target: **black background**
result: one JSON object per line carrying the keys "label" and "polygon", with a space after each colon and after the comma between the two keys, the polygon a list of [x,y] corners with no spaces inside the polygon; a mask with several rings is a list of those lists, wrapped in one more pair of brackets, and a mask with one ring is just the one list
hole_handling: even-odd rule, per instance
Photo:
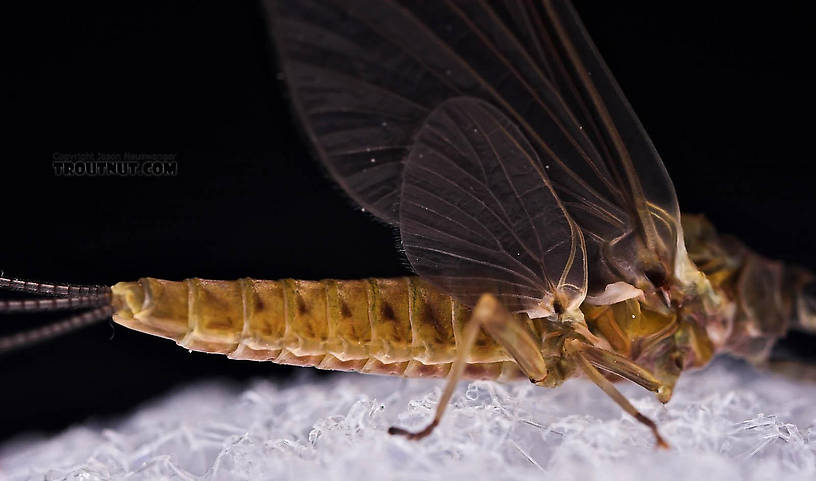
{"label": "black background", "polygon": [[[261,9],[255,2],[151,2],[21,5],[5,12],[3,72],[10,82],[4,88],[0,267],[13,276],[80,283],[111,283],[148,276],[167,278],[305,278],[391,276],[406,273],[393,232],[355,209],[322,173],[293,124],[271,56]],[[805,98],[813,84],[805,69],[812,58],[801,9],[661,2],[635,3],[580,1],[577,8],[661,154],[674,181],[683,211],[706,213],[721,230],[736,235],[766,255],[816,268],[816,229],[812,220],[812,113]],[[103,323],[60,339],[0,358],[0,439],[31,430],[58,430],[78,421],[121,413],[176,386],[204,378],[285,377],[294,369],[189,352],[171,343]],[[53,153],[132,152],[177,154],[179,174],[173,178],[58,178],[52,171]],[[2,332],[39,325],[53,316],[2,316]]]}

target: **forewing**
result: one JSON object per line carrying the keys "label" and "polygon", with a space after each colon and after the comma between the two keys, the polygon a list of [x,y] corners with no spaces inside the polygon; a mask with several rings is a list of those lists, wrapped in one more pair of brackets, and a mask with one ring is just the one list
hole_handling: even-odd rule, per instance
{"label": "forewing", "polygon": [[679,216],[673,188],[659,157],[568,2],[445,0],[426,2],[388,0],[267,0],[275,41],[296,110],[320,156],[336,180],[358,203],[388,223],[398,224],[400,190],[404,160],[419,130],[432,111],[450,98],[467,96],[485,100],[512,121],[529,140],[563,205],[583,231],[590,259],[590,290],[599,291],[608,283],[623,279],[637,284],[644,279],[643,271],[658,262],[670,269],[680,232]]}
{"label": "forewing", "polygon": [[530,25],[538,23],[539,28],[520,30],[539,33],[536,38],[532,35],[527,39],[534,43],[543,61],[549,59],[551,81],[597,149],[624,196],[622,200],[637,227],[636,232],[648,251],[655,253],[669,270],[674,268],[677,243],[682,241],[680,213],[673,184],[657,151],[569,1],[544,1],[537,16],[535,9],[525,8],[521,2],[507,2],[508,7],[521,22]]}
{"label": "forewing", "polygon": [[400,204],[400,233],[407,257],[415,271],[467,305],[474,305],[481,293],[494,293],[512,311],[525,311],[536,317],[552,314],[554,301],[566,309],[579,307],[586,293],[586,259],[581,233],[561,204],[535,151],[516,125],[497,109],[483,101],[472,98],[456,98],[442,103],[428,118],[418,132],[404,168]]}
{"label": "forewing", "polygon": [[458,93],[438,79],[422,59],[413,57],[390,37],[400,40],[407,39],[417,31],[418,24],[398,22],[392,31],[387,26],[402,18],[395,4],[377,1],[358,2],[314,0],[265,1],[272,20],[272,32],[295,109],[318,154],[333,177],[354,200],[385,222],[396,223],[402,164],[416,130],[437,104]]}

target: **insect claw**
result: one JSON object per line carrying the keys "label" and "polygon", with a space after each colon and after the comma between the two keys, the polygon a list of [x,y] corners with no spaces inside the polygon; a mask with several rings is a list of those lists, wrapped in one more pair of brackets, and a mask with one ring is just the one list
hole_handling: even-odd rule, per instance
{"label": "insect claw", "polygon": [[397,427],[393,426],[388,429],[388,434],[392,435],[396,435],[403,436],[410,440],[419,440],[429,435],[438,424],[438,420],[434,419],[427,427],[422,430],[417,432],[413,432]]}
{"label": "insect claw", "polygon": [[657,447],[664,449],[670,449],[670,445],[663,439],[658,430],[656,424],[652,420],[638,412],[634,417],[640,422],[645,425],[649,427],[653,433],[655,437]]}

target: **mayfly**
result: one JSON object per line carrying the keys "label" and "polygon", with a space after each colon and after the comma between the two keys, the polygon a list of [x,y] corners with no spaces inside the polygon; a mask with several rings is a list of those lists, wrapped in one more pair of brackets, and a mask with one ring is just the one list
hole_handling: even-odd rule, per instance
{"label": "mayfly", "polygon": [[0,351],[21,347],[111,317],[121,325],[174,340],[188,349],[285,364],[413,377],[448,377],[433,420],[418,432],[393,427],[390,432],[418,439],[433,432],[460,378],[523,379],[552,388],[573,376],[584,375],[651,431],[660,445],[665,445],[654,423],[637,411],[613,384],[614,379],[628,379],[655,393],[660,401],[668,402],[681,371],[705,365],[715,354],[726,352],[762,363],[774,342],[790,328],[816,331],[816,303],[811,273],[764,259],[731,238],[721,236],[701,217],[681,216],[672,183],[658,155],[570,4],[564,1],[523,2],[355,0],[279,0],[266,4],[273,40],[295,112],[325,168],[359,206],[398,230],[403,250],[416,276],[392,279],[337,280],[217,281],[194,278],[178,282],[147,278],[108,287],[29,282],[0,276],[0,287],[49,296],[41,299],[0,301],[0,311],[86,310],[61,322],[0,339]]}

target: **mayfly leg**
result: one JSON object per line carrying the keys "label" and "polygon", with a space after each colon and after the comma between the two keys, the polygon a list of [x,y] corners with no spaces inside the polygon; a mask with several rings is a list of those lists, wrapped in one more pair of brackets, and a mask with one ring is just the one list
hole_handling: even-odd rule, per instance
{"label": "mayfly leg", "polygon": [[593,382],[624,410],[638,421],[650,428],[654,435],[658,446],[665,449],[669,449],[669,446],[660,434],[654,421],[645,416],[636,409],[614,386],[608,379],[601,374],[585,356],[582,352],[584,344],[576,340],[568,341],[568,349],[573,357],[586,375]]}
{"label": "mayfly leg", "polygon": [[482,328],[502,346],[516,361],[521,369],[534,383],[546,378],[548,371],[543,355],[533,333],[515,317],[491,294],[483,294],[474,308],[470,320],[463,330],[462,342],[457,348],[456,357],[447,379],[446,386],[440,399],[432,422],[422,430],[415,432],[392,426],[388,432],[395,435],[402,435],[414,440],[422,439],[430,434],[439,423],[458,383],[462,376],[470,353]]}
{"label": "mayfly leg", "polygon": [[656,378],[652,373],[636,364],[636,363],[616,353],[587,344],[581,344],[581,354],[586,360],[594,366],[617,375],[633,382],[652,392],[656,393],[659,401],[664,404],[669,401],[673,390]]}

